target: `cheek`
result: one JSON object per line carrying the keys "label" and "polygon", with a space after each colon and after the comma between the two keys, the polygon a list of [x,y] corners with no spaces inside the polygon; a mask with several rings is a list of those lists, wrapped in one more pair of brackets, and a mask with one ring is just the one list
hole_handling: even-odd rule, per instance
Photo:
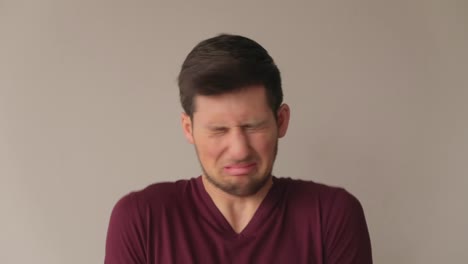
{"label": "cheek", "polygon": [[269,157],[274,155],[276,140],[272,135],[259,135],[259,136],[252,138],[251,141],[252,146],[255,150],[259,156],[260,156],[264,159],[269,158]]}
{"label": "cheek", "polygon": [[222,152],[222,145],[221,143],[211,139],[203,139],[196,142],[198,154],[201,161],[205,164],[215,164]]}

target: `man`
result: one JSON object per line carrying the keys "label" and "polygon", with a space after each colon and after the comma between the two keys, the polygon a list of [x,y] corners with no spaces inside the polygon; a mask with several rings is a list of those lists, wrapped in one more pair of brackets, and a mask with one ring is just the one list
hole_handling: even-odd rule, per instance
{"label": "man", "polygon": [[357,199],[343,189],[306,181],[275,177],[272,172],[278,146],[278,139],[286,135],[291,113],[288,105],[282,103],[283,96],[279,70],[265,49],[253,40],[241,36],[229,35],[220,35],[201,42],[189,54],[183,64],[179,77],[180,97],[183,109],[182,124],[184,135],[195,148],[203,172],[201,176],[172,183],[156,183],[142,190],[128,194],[116,204],[111,216],[107,238],[105,264],[200,263],[264,263],[365,264],[372,263],[370,240],[362,207]]}

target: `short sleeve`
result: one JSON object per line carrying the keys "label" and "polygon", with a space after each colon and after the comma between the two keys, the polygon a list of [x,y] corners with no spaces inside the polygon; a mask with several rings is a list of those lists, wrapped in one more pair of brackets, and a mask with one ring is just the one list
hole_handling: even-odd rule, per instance
{"label": "short sleeve", "polygon": [[111,215],[107,232],[104,264],[142,264],[146,263],[146,241],[145,214],[146,216],[145,209],[141,202],[138,200],[137,193],[130,193],[119,200],[114,207]]}
{"label": "short sleeve", "polygon": [[326,210],[324,222],[324,246],[326,261],[329,264],[372,264],[372,254],[370,238],[363,209],[359,200],[343,189],[337,189],[326,204]]}

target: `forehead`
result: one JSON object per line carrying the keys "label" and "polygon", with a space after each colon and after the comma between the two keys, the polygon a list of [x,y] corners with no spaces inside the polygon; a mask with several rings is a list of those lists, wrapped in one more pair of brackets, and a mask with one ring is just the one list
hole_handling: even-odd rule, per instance
{"label": "forehead", "polygon": [[240,122],[257,121],[260,119],[266,119],[273,115],[267,101],[265,89],[262,85],[256,85],[243,88],[234,92],[218,95],[208,96],[198,95],[194,97],[195,107],[195,111],[193,115],[193,118],[201,122]]}

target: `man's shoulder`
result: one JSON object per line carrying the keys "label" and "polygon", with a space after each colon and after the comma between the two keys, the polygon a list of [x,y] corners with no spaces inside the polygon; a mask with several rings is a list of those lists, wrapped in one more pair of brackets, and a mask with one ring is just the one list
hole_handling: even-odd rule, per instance
{"label": "man's shoulder", "polygon": [[303,200],[307,202],[316,201],[323,205],[344,204],[348,204],[359,203],[358,199],[350,192],[343,187],[332,185],[322,183],[310,180],[301,179],[285,178],[280,178],[277,180],[284,183],[288,185],[287,189],[288,193],[293,197],[299,200]]}
{"label": "man's shoulder", "polygon": [[170,181],[154,183],[147,186],[145,188],[135,192],[139,196],[143,199],[151,200],[158,199],[171,199],[180,195],[187,189],[189,185],[193,184],[194,179],[183,179],[175,181],[169,182]]}
{"label": "man's shoulder", "polygon": [[143,211],[149,208],[168,207],[175,205],[181,198],[184,194],[187,188],[194,183],[194,179],[182,179],[177,181],[169,182],[170,181],[153,183],[141,189],[129,192],[120,198],[114,207],[126,211],[134,210]]}
{"label": "man's shoulder", "polygon": [[288,189],[292,190],[301,194],[322,195],[332,195],[338,192],[347,191],[342,187],[340,187],[319,182],[311,180],[293,178],[289,177],[283,177],[281,178],[277,178],[277,181],[288,186]]}

